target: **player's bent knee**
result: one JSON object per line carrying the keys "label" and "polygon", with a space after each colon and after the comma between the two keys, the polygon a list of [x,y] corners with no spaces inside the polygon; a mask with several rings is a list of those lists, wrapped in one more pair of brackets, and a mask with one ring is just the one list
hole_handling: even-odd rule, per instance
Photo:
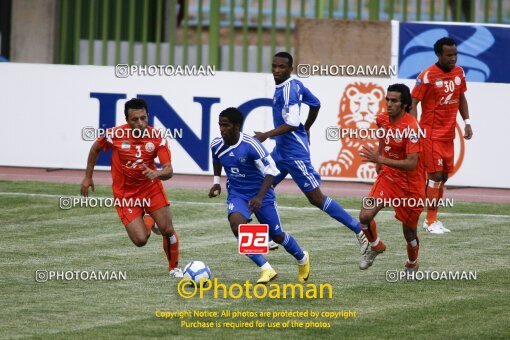
{"label": "player's bent knee", "polygon": [[[435,182],[439,182],[443,181],[444,176],[442,172],[435,172],[433,173],[429,173],[428,176],[429,179]],[[447,177],[447,174],[446,175]]]}
{"label": "player's bent knee", "polygon": [[136,245],[138,247],[142,247],[146,245],[148,240],[148,237],[144,239],[140,238],[134,239],[132,240],[135,246]]}
{"label": "player's bent knee", "polygon": [[417,229],[404,225],[403,228],[404,238],[409,242],[417,238]]}
{"label": "player's bent knee", "polygon": [[161,234],[166,235],[170,235],[174,233],[174,229],[172,225],[170,224],[162,226],[160,226],[158,224],[159,231],[160,229]]}
{"label": "player's bent knee", "polygon": [[320,209],[322,208],[322,201],[320,201],[316,199],[312,198],[308,198],[309,202],[314,206]]}
{"label": "player's bent knee", "polygon": [[283,236],[286,234],[282,233],[278,235],[271,235],[271,237],[275,243],[281,244],[283,241],[285,237]]}
{"label": "player's bent knee", "polygon": [[237,237],[238,235],[238,225],[240,224],[232,223],[231,222],[230,226],[233,234]]}
{"label": "player's bent knee", "polygon": [[359,216],[359,220],[361,224],[368,225],[370,222],[374,217],[372,212],[371,211],[362,209],[360,212]]}

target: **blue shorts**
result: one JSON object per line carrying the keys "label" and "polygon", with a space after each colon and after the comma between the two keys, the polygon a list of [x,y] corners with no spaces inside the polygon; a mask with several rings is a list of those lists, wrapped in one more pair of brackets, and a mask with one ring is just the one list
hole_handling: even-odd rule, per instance
{"label": "blue shorts", "polygon": [[311,191],[319,187],[321,182],[321,178],[317,171],[313,167],[309,160],[279,160],[272,155],[274,160],[277,167],[280,172],[280,174],[275,177],[274,181],[274,185],[276,185],[282,181],[289,173],[294,181],[298,186],[304,194],[305,193]]}
{"label": "blue shorts", "polygon": [[[269,236],[277,236],[283,233],[279,216],[277,208],[276,202],[271,200],[266,200],[262,202],[262,206],[259,210],[255,215],[260,224],[269,224]],[[253,220],[251,218],[252,212],[249,207],[248,202],[250,201],[234,196],[229,196],[227,200],[228,216],[235,212],[240,213],[244,217],[250,222]]]}

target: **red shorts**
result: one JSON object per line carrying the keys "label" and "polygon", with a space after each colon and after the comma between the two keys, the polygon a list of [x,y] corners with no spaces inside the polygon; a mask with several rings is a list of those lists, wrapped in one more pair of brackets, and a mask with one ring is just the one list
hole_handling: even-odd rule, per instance
{"label": "red shorts", "polygon": [[[425,199],[425,192],[421,193],[414,193],[403,189],[399,184],[394,182],[383,176],[378,176],[369,194],[369,197],[380,198],[390,200],[403,198],[407,199],[411,198],[415,200],[421,199]],[[414,206],[406,206],[405,200],[394,200],[394,209],[396,218],[407,226],[416,228],[417,226],[420,215],[424,208],[418,204]]]}
{"label": "red shorts", "polygon": [[423,141],[423,146],[424,162],[427,173],[442,172],[449,173],[453,172],[454,168],[454,145],[453,141],[441,141],[433,140],[425,138]]}
{"label": "red shorts", "polygon": [[150,213],[166,206],[170,205],[161,182],[158,182],[151,185],[145,189],[130,197],[115,197],[125,202],[127,201],[130,203],[125,206],[116,206],[117,212],[123,224],[126,226],[135,219],[145,213]]}

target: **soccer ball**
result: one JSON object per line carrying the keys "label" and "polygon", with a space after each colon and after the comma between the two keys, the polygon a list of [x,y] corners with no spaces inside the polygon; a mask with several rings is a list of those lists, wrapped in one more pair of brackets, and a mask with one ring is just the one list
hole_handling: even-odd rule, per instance
{"label": "soccer ball", "polygon": [[201,261],[193,261],[188,263],[184,269],[183,278],[186,278],[190,279],[197,284],[201,285],[201,280],[210,279],[212,278],[212,274],[210,269],[208,265]]}

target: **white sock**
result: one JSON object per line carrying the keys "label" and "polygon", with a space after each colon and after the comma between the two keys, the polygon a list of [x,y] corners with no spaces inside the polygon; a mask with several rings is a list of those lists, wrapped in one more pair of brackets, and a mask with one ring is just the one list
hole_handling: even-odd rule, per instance
{"label": "white sock", "polygon": [[377,238],[374,242],[370,242],[371,247],[375,247],[379,244],[380,240],[380,239],[378,236]]}
{"label": "white sock", "polygon": [[174,236],[176,235],[171,235],[173,236],[169,237],[170,244],[175,244],[177,241],[176,237]]}
{"label": "white sock", "polygon": [[305,253],[303,258],[301,260],[297,260],[297,261],[299,265],[304,265],[306,262],[308,258],[307,254]]}
{"label": "white sock", "polygon": [[269,262],[267,262],[259,268],[261,268],[261,270],[269,269],[273,269],[271,265],[270,266]]}
{"label": "white sock", "polygon": [[408,243],[413,247],[416,247],[417,245],[417,241],[418,240],[414,239]]}
{"label": "white sock", "polygon": [[416,259],[415,261],[412,261],[408,259],[409,260],[407,260],[410,265],[411,263],[411,265],[416,263]]}

